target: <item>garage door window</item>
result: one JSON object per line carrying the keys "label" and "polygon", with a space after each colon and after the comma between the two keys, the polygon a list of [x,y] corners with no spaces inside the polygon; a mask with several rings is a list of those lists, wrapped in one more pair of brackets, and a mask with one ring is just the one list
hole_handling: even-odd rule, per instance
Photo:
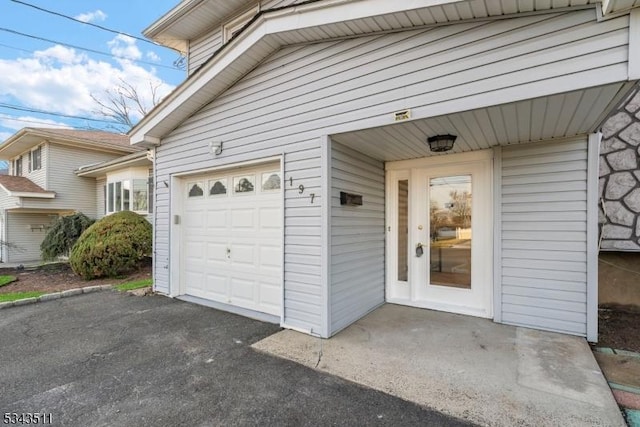
{"label": "garage door window", "polygon": [[218,180],[213,180],[209,181],[209,195],[212,196],[217,196],[226,195],[227,193],[227,180],[225,179],[216,179]]}
{"label": "garage door window", "polygon": [[268,172],[262,174],[262,191],[270,191],[279,190],[281,187],[281,183],[280,176],[278,172]]}
{"label": "garage door window", "polygon": [[252,175],[246,175],[233,178],[234,188],[234,193],[253,193],[255,188],[255,177]]}
{"label": "garage door window", "polygon": [[189,192],[188,191],[189,198],[202,197],[204,196],[203,186],[203,182],[198,182],[194,183],[190,183],[188,184]]}

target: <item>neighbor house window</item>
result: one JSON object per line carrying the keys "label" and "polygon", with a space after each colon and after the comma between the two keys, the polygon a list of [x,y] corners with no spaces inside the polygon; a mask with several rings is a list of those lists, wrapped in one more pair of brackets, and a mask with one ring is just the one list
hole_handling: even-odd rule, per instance
{"label": "neighbor house window", "polygon": [[[152,212],[152,203],[153,181],[152,170],[148,170],[141,171],[137,170],[125,175],[128,179],[119,179],[112,177],[115,181],[107,183],[105,199],[106,209],[106,214],[123,211],[131,211],[145,215]],[[120,173],[118,177],[123,177],[124,174]],[[108,181],[111,178],[107,177]]]}
{"label": "neighbor house window", "polygon": [[144,184],[143,194],[144,192],[145,201],[141,206],[136,199],[136,190],[138,189],[140,180],[124,180],[120,181],[114,182],[108,184],[106,198],[107,210],[106,214],[123,211],[128,211],[132,210],[147,213],[146,196],[146,180],[141,180]]}
{"label": "neighbor house window", "polygon": [[228,42],[235,35],[242,30],[247,23],[258,13],[258,7],[255,7],[238,16],[223,26],[223,43]]}
{"label": "neighbor house window", "polygon": [[13,169],[14,173],[14,176],[22,176],[22,158],[21,156],[14,160],[14,165]]}
{"label": "neighbor house window", "polygon": [[41,147],[38,147],[30,152],[30,158],[29,165],[30,165],[29,172],[42,169],[41,168],[41,159],[42,151]]}
{"label": "neighbor house window", "polygon": [[148,193],[148,179],[133,179],[133,201],[132,211],[148,211],[148,204],[149,200]]}
{"label": "neighbor house window", "polygon": [[108,209],[107,208],[107,213],[110,213],[114,212],[115,201],[114,200],[115,183],[109,183],[108,185],[107,198],[108,201],[107,205]]}
{"label": "neighbor house window", "polygon": [[148,180],[147,178],[148,184],[148,212],[151,213],[153,212],[153,204],[154,188],[154,184],[153,169],[149,169]]}

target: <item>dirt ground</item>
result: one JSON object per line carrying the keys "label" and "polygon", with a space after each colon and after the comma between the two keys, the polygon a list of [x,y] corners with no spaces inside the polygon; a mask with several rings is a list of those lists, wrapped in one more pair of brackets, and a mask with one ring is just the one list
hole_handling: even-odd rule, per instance
{"label": "dirt ground", "polygon": [[598,347],[606,347],[637,352],[640,352],[640,308],[629,306],[606,306],[599,309],[599,338]]}
{"label": "dirt ground", "polygon": [[0,287],[0,293],[6,293],[36,291],[55,292],[69,289],[108,284],[115,285],[132,281],[151,278],[151,267],[150,263],[145,263],[139,270],[125,276],[117,278],[105,278],[86,281],[72,271],[68,264],[61,263],[59,264],[51,264],[33,269],[27,269],[19,271],[14,268],[0,268],[0,275],[12,275],[18,278],[16,282]]}

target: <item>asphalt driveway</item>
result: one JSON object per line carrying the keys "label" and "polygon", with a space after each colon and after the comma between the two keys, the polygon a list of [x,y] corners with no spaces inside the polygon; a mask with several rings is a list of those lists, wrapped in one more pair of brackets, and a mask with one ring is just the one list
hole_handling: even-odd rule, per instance
{"label": "asphalt driveway", "polygon": [[54,425],[112,426],[129,425],[351,425],[407,425],[454,426],[467,424],[405,401],[290,362],[253,351],[249,345],[278,331],[279,327],[211,309],[158,296],[134,297],[115,292],[101,292],[0,311],[0,413],[52,413]]}

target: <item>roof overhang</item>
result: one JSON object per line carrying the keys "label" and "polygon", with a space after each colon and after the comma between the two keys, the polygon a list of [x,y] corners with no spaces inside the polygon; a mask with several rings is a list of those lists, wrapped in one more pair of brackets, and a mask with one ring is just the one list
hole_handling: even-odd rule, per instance
{"label": "roof overhang", "polygon": [[603,16],[625,12],[633,8],[640,7],[640,0],[602,0],[602,12]]}
{"label": "roof overhang", "polygon": [[107,152],[122,153],[134,152],[139,150],[139,148],[102,142],[98,142],[82,138],[68,136],[64,136],[49,132],[45,129],[29,128],[23,128],[5,141],[0,147],[0,159],[8,160],[46,141],[69,145]]}
{"label": "roof overhang", "polygon": [[8,190],[4,185],[0,184],[0,187],[8,196],[13,197],[37,198],[44,199],[53,199],[57,196],[55,192],[34,192],[12,191]]}
{"label": "roof overhang", "polygon": [[55,192],[40,193],[30,192],[8,192],[10,196],[16,197],[33,198],[51,199],[55,198],[56,194]]}
{"label": "roof overhang", "polygon": [[144,30],[143,35],[158,43],[178,51],[184,54],[188,53],[189,41],[197,38],[213,27],[217,23],[221,23],[225,19],[238,11],[255,3],[253,0],[184,0]]}
{"label": "roof overhang", "polygon": [[153,164],[146,151],[138,151],[138,152],[109,161],[97,164],[84,166],[75,171],[76,176],[87,177],[98,178],[104,176],[108,173],[131,167],[147,167]]}
{"label": "roof overhang", "polygon": [[[261,12],[252,22],[217,52],[138,123],[129,133],[131,143],[146,146],[158,145],[160,140],[191,116],[229,88],[271,54],[286,45],[362,35],[381,31],[372,28],[367,22],[376,22],[372,18],[394,15],[396,25],[383,31],[397,31],[416,27],[412,21],[406,19],[407,15],[418,15],[428,10],[433,17],[439,16],[434,11],[456,2],[449,0],[407,0],[399,3],[386,0],[367,0],[364,8],[363,1],[327,0],[310,2],[279,9]],[[484,8],[484,12],[475,12],[470,6],[469,10],[478,15],[465,20],[500,19],[523,15],[504,15],[497,12],[493,15]],[[548,13],[559,11],[549,5],[526,13]],[[452,22],[445,13],[442,18],[430,25],[438,25]],[[595,7],[595,2],[582,7]],[[463,22],[462,17],[455,22]],[[522,0],[513,0],[516,4]]]}

